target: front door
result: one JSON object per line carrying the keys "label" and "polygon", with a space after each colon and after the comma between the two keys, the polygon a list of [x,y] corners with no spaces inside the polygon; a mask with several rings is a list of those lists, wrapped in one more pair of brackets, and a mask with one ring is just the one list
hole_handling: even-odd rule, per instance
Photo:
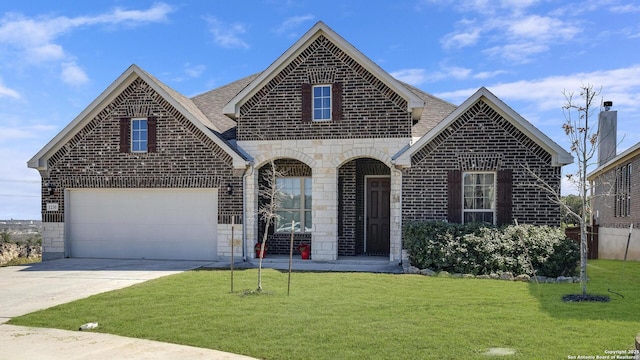
{"label": "front door", "polygon": [[368,255],[379,256],[388,256],[390,249],[390,177],[368,177],[366,180],[366,238],[365,251]]}

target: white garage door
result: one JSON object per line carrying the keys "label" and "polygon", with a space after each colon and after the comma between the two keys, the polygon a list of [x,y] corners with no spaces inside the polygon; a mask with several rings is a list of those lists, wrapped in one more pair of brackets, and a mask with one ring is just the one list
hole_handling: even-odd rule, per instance
{"label": "white garage door", "polygon": [[67,205],[67,229],[70,242],[70,257],[151,259],[212,260],[217,257],[217,189],[72,189],[68,192]]}

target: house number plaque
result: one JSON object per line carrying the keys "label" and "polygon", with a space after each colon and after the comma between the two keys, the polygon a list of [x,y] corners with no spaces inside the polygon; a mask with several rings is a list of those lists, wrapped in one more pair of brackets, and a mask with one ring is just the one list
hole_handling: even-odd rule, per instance
{"label": "house number plaque", "polygon": [[47,203],[46,206],[46,211],[58,211],[59,209],[59,204],[57,203]]}

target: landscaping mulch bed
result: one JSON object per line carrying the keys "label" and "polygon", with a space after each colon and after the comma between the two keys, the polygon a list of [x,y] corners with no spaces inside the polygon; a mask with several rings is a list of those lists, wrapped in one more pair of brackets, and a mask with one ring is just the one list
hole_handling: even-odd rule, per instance
{"label": "landscaping mulch bed", "polygon": [[609,302],[610,298],[607,296],[594,295],[586,294],[585,295],[581,294],[571,294],[569,295],[564,295],[561,299],[565,302]]}

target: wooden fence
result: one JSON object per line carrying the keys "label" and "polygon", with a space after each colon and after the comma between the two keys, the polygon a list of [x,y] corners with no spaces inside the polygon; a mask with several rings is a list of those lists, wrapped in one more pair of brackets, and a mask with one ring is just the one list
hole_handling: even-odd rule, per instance
{"label": "wooden fence", "polygon": [[[593,226],[587,226],[587,243],[588,253],[587,255],[588,259],[598,259],[598,224]],[[580,243],[580,227],[569,227],[565,229],[565,235],[574,241],[579,245]]]}

